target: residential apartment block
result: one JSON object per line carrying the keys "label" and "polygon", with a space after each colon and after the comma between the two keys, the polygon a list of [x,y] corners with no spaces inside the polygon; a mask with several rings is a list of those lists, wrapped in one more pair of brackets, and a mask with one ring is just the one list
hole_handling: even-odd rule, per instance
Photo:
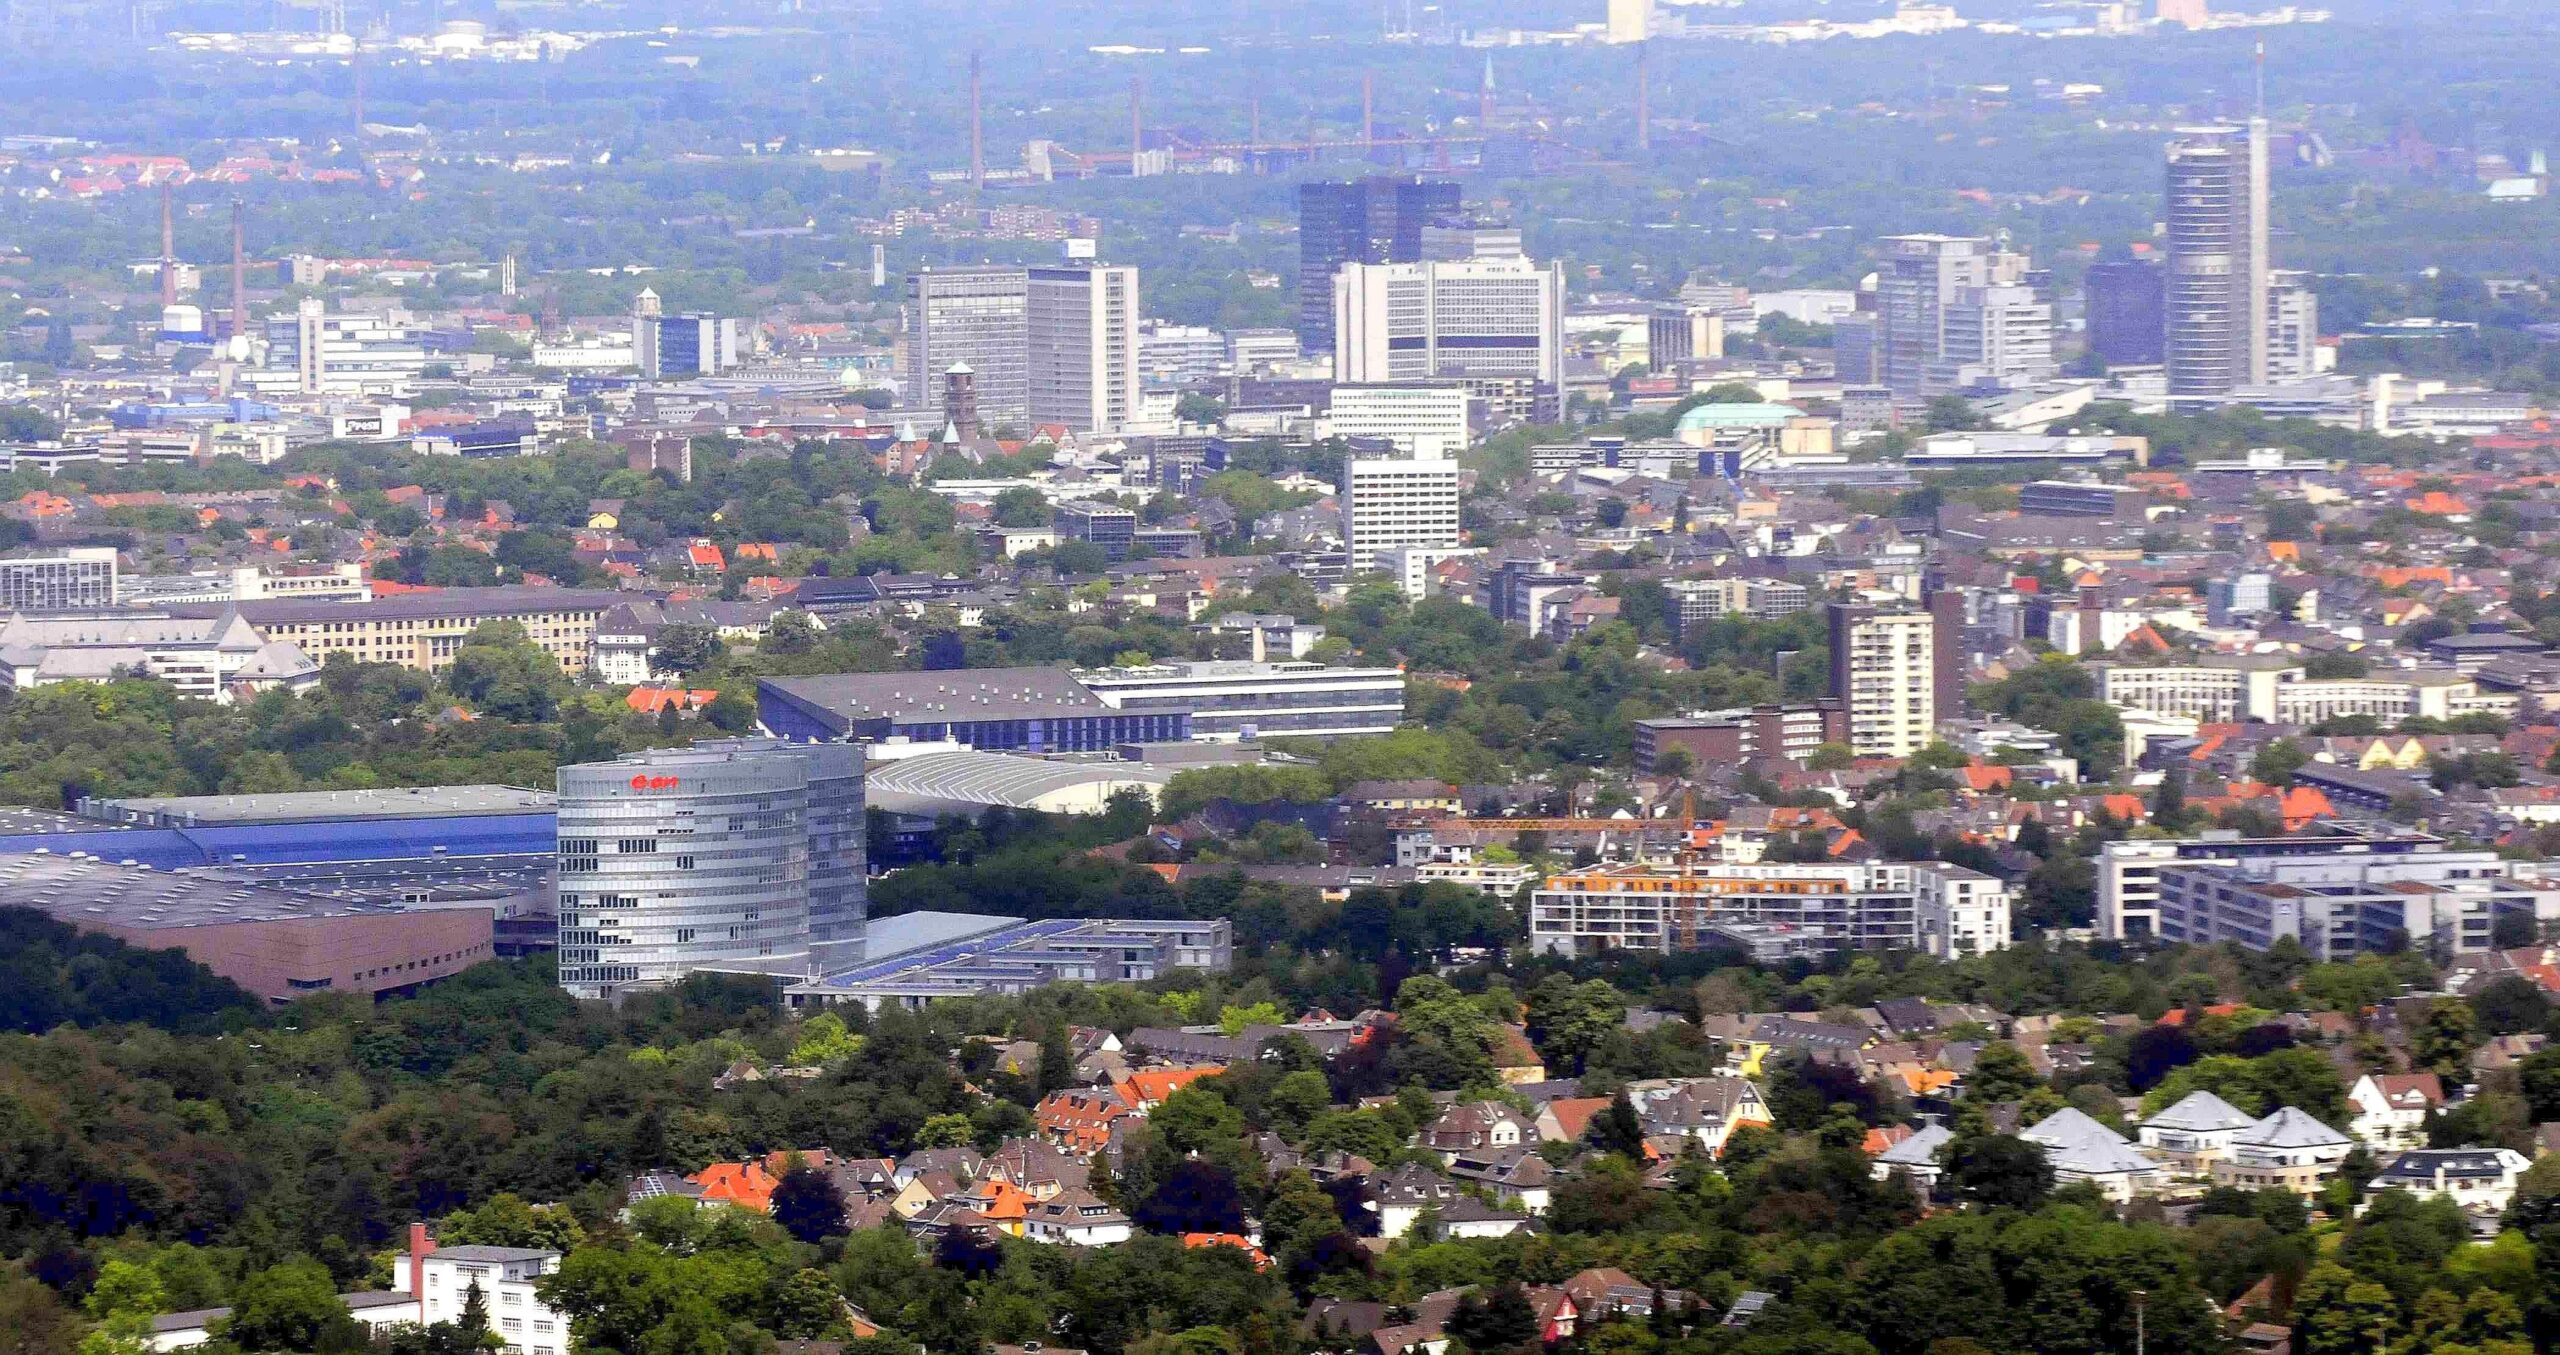
{"label": "residential apartment block", "polygon": [[2488,948],[2496,918],[2514,913],[2546,924],[2560,919],[2560,882],[2545,881],[2527,864],[2503,861],[2492,852],[2454,850],[2433,835],[2325,824],[2313,832],[2284,838],[2242,838],[2233,833],[2183,839],[2135,840],[2103,844],[2098,865],[2098,929],[2108,938],[2202,944],[2231,941],[2260,951],[2289,936],[2322,960],[2415,947],[2440,956]]}
{"label": "residential apartment block", "polygon": [[1996,878],[1943,863],[1719,864],[1688,862],[1668,867],[1628,866],[1581,871],[1552,877],[1531,895],[1531,944],[1544,953],[1580,957],[1627,949],[1667,954],[1706,949],[1732,938],[1726,929],[1783,931],[1825,949],[1919,949],[1949,957],[2004,948],[2009,940],[2010,896]]}
{"label": "residential apartment block", "polygon": [[1850,747],[1860,756],[1906,757],[1933,740],[1938,716],[1935,695],[1937,629],[1933,615],[1924,611],[1888,611],[1865,605],[1832,603],[1829,610],[1832,696],[1846,704]]}

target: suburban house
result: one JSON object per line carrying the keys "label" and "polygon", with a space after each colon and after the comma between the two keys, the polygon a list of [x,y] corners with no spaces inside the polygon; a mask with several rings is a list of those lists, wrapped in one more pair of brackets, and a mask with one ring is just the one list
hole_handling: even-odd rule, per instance
{"label": "suburban house", "polygon": [[1952,1131],[1944,1124],[1932,1124],[1924,1127],[1879,1153],[1873,1161],[1872,1170],[1876,1180],[1886,1180],[1898,1171],[1906,1176],[1914,1189],[1925,1195],[1932,1190],[1944,1169],[1938,1158],[1939,1151],[1954,1137]]}
{"label": "suburban house", "polygon": [[2367,1185],[2367,1204],[2383,1190],[2403,1190],[2449,1197],[2467,1212],[2484,1215],[2502,1215],[2513,1199],[2519,1179],[2531,1162],[2513,1149],[2464,1148],[2439,1150],[2415,1150],[2401,1154]]}
{"label": "suburban house", "polygon": [[1720,1156],[1732,1132],[1744,1124],[1773,1125],[1773,1117],[1756,1085],[1739,1077],[1649,1079],[1626,1083],[1624,1090],[1635,1108],[1647,1139],[1690,1140],[1710,1156]]}
{"label": "suburban house", "polygon": [[2365,1073],[2347,1094],[2352,1117],[2347,1129],[2357,1138],[2378,1150],[2418,1148],[2425,1142],[2425,1122],[2429,1113],[2443,1108],[2446,1099],[2439,1077],[2433,1073],[2391,1074]]}
{"label": "suburban house", "polygon": [[1028,1207],[1022,1234],[1030,1240],[1047,1243],[1097,1247],[1127,1241],[1135,1234],[1131,1219],[1086,1190],[1072,1189]]}
{"label": "suburban house", "polygon": [[2234,1140],[2258,1122],[2211,1092],[2198,1089],[2137,1126],[2138,1144],[2169,1166],[2187,1175],[2202,1176],[2229,1150]]}
{"label": "suburban house", "polygon": [[2020,1137],[2043,1148],[2059,1185],[2087,1181],[2108,1199],[2119,1204],[2159,1189],[2165,1176],[2158,1164],[2121,1135],[2075,1108],[2065,1108],[2020,1133]]}
{"label": "suburban house", "polygon": [[2351,1139],[2296,1107],[2282,1107],[2238,1134],[2211,1167],[2214,1184],[2253,1189],[2283,1189],[2307,1196],[2314,1194],[2331,1178],[2354,1145]]}

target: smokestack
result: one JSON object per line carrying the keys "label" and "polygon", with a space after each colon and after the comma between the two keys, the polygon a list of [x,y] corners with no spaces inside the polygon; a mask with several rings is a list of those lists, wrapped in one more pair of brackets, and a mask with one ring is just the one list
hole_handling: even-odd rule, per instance
{"label": "smokestack", "polygon": [[1130,82],[1131,168],[1132,178],[1139,174],[1139,162],[1143,149],[1143,89],[1142,78],[1133,76]]}
{"label": "smokestack", "polygon": [[355,135],[360,142],[365,134],[364,130],[366,119],[364,73],[361,56],[361,44],[357,44],[351,56],[352,88],[352,106]]}
{"label": "smokestack", "polygon": [[1365,154],[1374,151],[1374,73],[1364,72],[1362,82],[1361,142]]}
{"label": "smokestack", "polygon": [[427,1298],[424,1277],[425,1258],[435,1250],[435,1244],[428,1234],[427,1225],[423,1222],[413,1222],[409,1227],[409,1290],[419,1306],[422,1326],[426,1323]]}
{"label": "smokestack", "polygon": [[1261,143],[1261,120],[1258,94],[1251,94],[1249,98],[1249,127],[1247,145],[1253,147],[1258,147]]}
{"label": "smokestack", "polygon": [[969,55],[968,72],[970,111],[970,170],[973,189],[983,192],[985,173],[982,131],[982,84],[980,55],[974,51]]}
{"label": "smokestack", "polygon": [[1636,144],[1640,151],[1650,151],[1649,68],[1649,54],[1650,42],[1647,38],[1636,43]]}
{"label": "smokestack", "polygon": [[1479,107],[1479,132],[1488,131],[1493,123],[1495,103],[1495,89],[1491,53],[1486,56],[1480,84]]}
{"label": "smokestack", "polygon": [[245,335],[245,242],[244,205],[241,199],[235,197],[232,201],[231,334],[236,337]]}
{"label": "smokestack", "polygon": [[177,303],[177,291],[174,252],[173,183],[165,178],[161,184],[161,246],[159,264],[159,277],[162,306],[167,307]]}

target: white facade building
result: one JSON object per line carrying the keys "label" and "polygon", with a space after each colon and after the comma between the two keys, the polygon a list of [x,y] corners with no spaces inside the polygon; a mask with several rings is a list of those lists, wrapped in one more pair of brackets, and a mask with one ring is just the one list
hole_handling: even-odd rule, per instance
{"label": "white facade building", "polygon": [[425,1325],[458,1320],[474,1284],[480,1288],[491,1325],[511,1355],[563,1355],[571,1349],[568,1316],[542,1303],[537,1287],[541,1279],[559,1268],[561,1254],[551,1250],[482,1246],[459,1246],[429,1251],[420,1259],[414,1249],[393,1255],[393,1290],[419,1298],[418,1307],[402,1319]]}
{"label": "white facade building", "polygon": [[1075,432],[1117,432],[1136,420],[1139,412],[1139,270],[1128,266],[1074,265],[1030,268],[1026,282],[1027,400],[1032,425],[1060,424]]}
{"label": "white facade building", "polygon": [[1077,670],[1075,679],[1114,709],[1133,711],[1189,711],[1194,741],[1231,742],[1268,737],[1330,738],[1391,733],[1404,719],[1404,673],[1392,667],[1333,667],[1313,662],[1191,661],[1156,663],[1141,667]]}
{"label": "white facade building", "polygon": [[1385,553],[1405,549],[1454,549],[1463,545],[1460,515],[1460,465],[1455,459],[1356,458],[1345,461],[1341,499],[1344,541],[1349,554],[1348,570],[1355,575],[1379,569]]}
{"label": "white facade building", "polygon": [[1831,605],[1832,694],[1847,705],[1851,749],[1860,756],[1907,757],[1929,743],[1935,736],[1934,649],[1936,637],[1933,617],[1925,611],[1886,611],[1846,604]]}
{"label": "white facade building", "polygon": [[1401,453],[1422,460],[1452,459],[1467,446],[1470,436],[1468,392],[1461,386],[1453,385],[1340,385],[1332,391],[1329,424],[1333,436],[1379,438],[1392,441]]}
{"label": "white facade building", "polygon": [[1564,286],[1561,264],[1542,264],[1523,258],[1345,265],[1335,276],[1335,380],[1340,383],[1388,383],[1447,378],[1525,379],[1548,385],[1559,383],[1562,375]]}

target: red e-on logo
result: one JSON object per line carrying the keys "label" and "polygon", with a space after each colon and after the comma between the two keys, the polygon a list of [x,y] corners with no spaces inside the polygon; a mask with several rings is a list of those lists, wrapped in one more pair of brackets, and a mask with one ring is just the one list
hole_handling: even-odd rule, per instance
{"label": "red e-on logo", "polygon": [[629,786],[635,790],[660,790],[677,788],[680,783],[680,778],[673,775],[660,775],[636,774],[630,779]]}

